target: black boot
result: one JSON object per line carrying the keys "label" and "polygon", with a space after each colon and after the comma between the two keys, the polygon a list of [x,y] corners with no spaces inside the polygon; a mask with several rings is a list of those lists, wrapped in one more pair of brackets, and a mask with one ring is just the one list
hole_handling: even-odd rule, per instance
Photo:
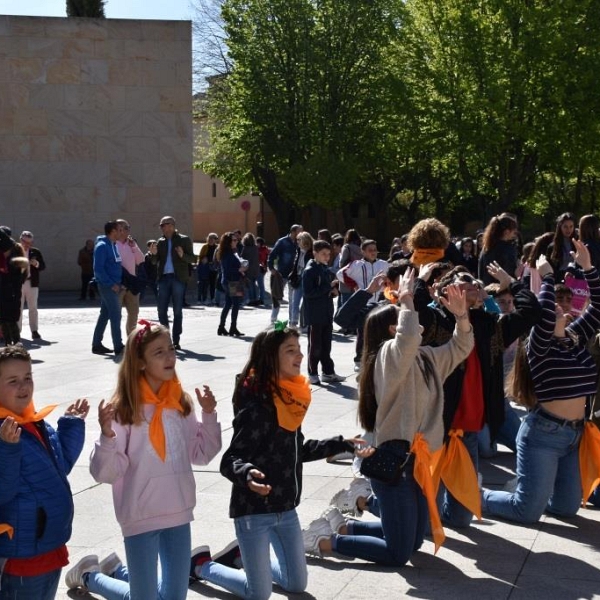
{"label": "black boot", "polygon": [[239,337],[244,336],[244,333],[242,333],[237,329],[236,325],[232,325],[229,331],[229,335],[232,336]]}
{"label": "black boot", "polygon": [[224,325],[222,324],[220,324],[218,328],[217,334],[220,336],[228,336],[229,334]]}

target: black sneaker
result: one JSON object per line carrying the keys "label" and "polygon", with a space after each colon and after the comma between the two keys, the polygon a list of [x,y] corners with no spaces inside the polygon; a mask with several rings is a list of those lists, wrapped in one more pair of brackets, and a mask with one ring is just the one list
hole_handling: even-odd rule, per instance
{"label": "black sneaker", "polygon": [[211,561],[212,559],[210,552],[209,546],[205,546],[207,545],[195,548],[192,550],[190,566],[189,578],[195,581],[199,581],[203,579],[196,574],[195,570],[197,566],[201,566],[205,562]]}
{"label": "black sneaker", "polygon": [[213,561],[227,567],[235,569],[241,569],[243,565],[239,545],[236,539],[234,540],[220,551],[215,554],[212,558]]}
{"label": "black sneaker", "polygon": [[41,339],[41,336],[38,331],[33,331],[32,334],[32,339]]}
{"label": "black sneaker", "polygon": [[111,349],[107,348],[101,344],[94,346],[92,346],[92,353],[95,354],[100,355],[109,354],[113,352]]}

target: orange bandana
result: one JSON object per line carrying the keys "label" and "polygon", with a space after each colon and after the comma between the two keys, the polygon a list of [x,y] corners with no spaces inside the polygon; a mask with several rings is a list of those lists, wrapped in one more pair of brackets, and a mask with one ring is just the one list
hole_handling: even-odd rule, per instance
{"label": "orange bandana", "polygon": [[384,296],[389,302],[393,304],[397,304],[398,298],[398,292],[391,287],[390,286],[386,286],[383,291]]}
{"label": "orange bandana", "polygon": [[300,427],[308,409],[311,401],[311,391],[306,377],[300,375],[287,379],[280,379],[277,383],[281,392],[281,396],[277,393],[276,388],[273,388],[273,398],[277,413],[278,422],[279,426],[288,431],[295,431]]}
{"label": "orange bandana", "polygon": [[583,505],[585,505],[589,497],[600,482],[600,432],[596,426],[590,421],[586,421],[580,443],[579,450],[580,474],[583,493]]}
{"label": "orange bandana", "polygon": [[431,263],[440,260],[444,257],[445,250],[440,248],[418,248],[414,250],[414,251],[410,259],[411,263],[418,266],[425,264]]}
{"label": "orange bandana", "polygon": [[[19,415],[3,407],[0,407],[0,419],[4,419],[7,417],[11,417],[20,425],[36,422],[43,420],[51,411],[55,409],[57,405],[48,405],[38,412],[35,411],[33,399],[24,410],[22,415]],[[6,523],[0,523],[0,535],[6,532],[10,539],[13,539],[14,528]]]}
{"label": "orange bandana", "polygon": [[182,388],[179,380],[175,377],[168,381],[162,383],[157,395],[153,392],[144,376],[139,378],[140,392],[144,403],[155,405],[155,410],[149,426],[149,434],[150,440],[154,448],[161,459],[164,463],[166,456],[166,442],[162,419],[162,413],[164,409],[173,409],[183,413],[183,407],[181,403],[182,393]]}

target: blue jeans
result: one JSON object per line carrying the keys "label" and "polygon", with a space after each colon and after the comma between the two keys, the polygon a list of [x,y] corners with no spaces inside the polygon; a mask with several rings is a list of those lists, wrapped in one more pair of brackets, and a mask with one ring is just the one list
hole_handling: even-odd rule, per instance
{"label": "blue jeans", "polygon": [[[112,577],[99,573],[89,573],[86,584],[90,592],[98,594],[109,600],[127,600],[131,599],[158,600],[186,600],[188,590],[191,546],[190,523],[179,526],[127,537],[124,540],[127,559],[127,568],[121,568]],[[157,557],[160,558],[162,579],[159,583],[157,569]]]}
{"label": "blue jeans", "polygon": [[521,424],[521,420],[518,413],[510,404],[509,400],[505,397],[505,418],[503,423],[498,432],[496,440],[492,443],[490,437],[489,428],[487,424],[484,427],[478,434],[478,443],[479,455],[484,458],[489,458],[497,455],[497,444],[500,443],[507,447],[512,451],[516,453],[516,437]]}
{"label": "blue jeans", "polygon": [[[374,562],[379,564],[399,567],[404,565],[423,543],[428,516],[426,499],[414,478],[412,466],[406,470],[400,484],[393,486],[371,479],[372,488],[377,500],[380,521],[348,521],[348,535],[334,535],[332,542],[334,550],[340,554]],[[370,502],[369,506],[372,511],[376,507]]]}
{"label": "blue jeans", "polygon": [[264,305],[265,301],[265,287],[264,282],[265,274],[261,272],[259,272],[256,281],[258,287],[259,293],[259,299]]}
{"label": "blue jeans", "polygon": [[0,600],[54,600],[56,595],[61,573],[61,568],[41,575],[24,577],[3,573],[0,582]]}
{"label": "blue jeans", "polygon": [[588,500],[588,502],[597,507],[600,507],[600,485],[594,489],[594,490]]}
{"label": "blue jeans", "polygon": [[305,590],[307,583],[307,569],[302,534],[296,510],[291,510],[282,513],[250,515],[234,519],[237,538],[244,567],[243,571],[229,568],[214,562],[207,562],[202,565],[201,575],[204,579],[221,587],[241,598],[252,600],[266,600],[271,596],[273,581],[289,593],[300,593]]}
{"label": "blue jeans", "polygon": [[569,425],[561,425],[550,420],[540,413],[530,412],[523,421],[517,437],[517,487],[514,493],[500,491],[484,490],[482,496],[482,509],[486,514],[524,523],[536,523],[545,511],[565,517],[575,516],[581,503],[582,493],[579,465],[579,447],[583,426],[574,428]]}
{"label": "blue jeans", "polygon": [[107,323],[110,321],[112,341],[115,353],[119,352],[123,347],[121,331],[121,305],[118,293],[113,290],[111,286],[98,284],[98,291],[100,296],[101,302],[100,312],[93,335],[92,346],[99,346],[102,342]]}
{"label": "blue jeans", "polygon": [[298,325],[300,317],[300,306],[303,295],[302,286],[295,288],[288,284],[289,294],[289,304],[288,308],[289,314],[289,323],[294,326]]}
{"label": "blue jeans", "polygon": [[168,328],[169,326],[168,313],[169,303],[172,299],[173,311],[173,318],[172,339],[174,344],[179,344],[182,328],[183,306],[186,288],[186,283],[182,282],[176,278],[175,274],[166,274],[161,277],[158,282],[158,317],[161,324]]}
{"label": "blue jeans", "polygon": [[[440,486],[440,492],[438,498],[438,506],[443,524],[455,528],[464,528],[469,526],[474,515],[451,495],[442,483]],[[465,446],[473,463],[476,473],[478,470],[478,432],[465,432],[461,440]]]}

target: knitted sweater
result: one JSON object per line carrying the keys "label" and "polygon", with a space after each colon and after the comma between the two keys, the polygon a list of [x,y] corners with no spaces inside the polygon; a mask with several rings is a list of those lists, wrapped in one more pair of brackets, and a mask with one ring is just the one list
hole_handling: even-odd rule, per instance
{"label": "knitted sweater", "polygon": [[539,402],[580,397],[595,394],[596,390],[597,371],[596,364],[586,348],[588,340],[592,338],[600,328],[600,279],[597,270],[593,268],[584,274],[590,290],[590,303],[583,314],[567,327],[567,331],[576,336],[578,341],[574,342],[569,338],[560,340],[553,335],[556,320],[554,282],[553,274],[543,278],[539,301],[542,307],[542,320],[532,329],[527,346],[527,351],[536,397]]}
{"label": "knitted sweater", "polygon": [[[444,402],[443,381],[469,355],[474,343],[472,327],[468,333],[455,329],[453,336],[448,343],[438,347],[421,346],[421,329],[417,311],[400,310],[396,336],[383,344],[376,358],[374,373],[375,394],[378,404],[375,430],[377,446],[388,440],[401,439],[411,442],[416,432],[422,432],[433,452],[442,445],[444,428],[442,417]],[[424,354],[429,360],[432,367],[429,373],[424,362]]]}

